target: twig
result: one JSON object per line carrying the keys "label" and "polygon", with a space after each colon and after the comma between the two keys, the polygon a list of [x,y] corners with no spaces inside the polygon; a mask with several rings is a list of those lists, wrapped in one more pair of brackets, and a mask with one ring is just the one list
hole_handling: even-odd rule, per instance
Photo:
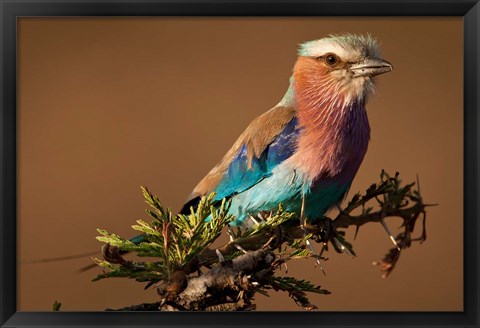
{"label": "twig", "polygon": [[256,251],[241,255],[229,262],[225,262],[212,269],[199,277],[190,279],[186,288],[173,300],[174,304],[178,305],[187,310],[199,310],[209,308],[232,302],[226,302],[225,296],[232,292],[236,294],[243,290],[247,291],[253,289],[249,275],[270,267],[276,257],[270,250],[261,249]]}

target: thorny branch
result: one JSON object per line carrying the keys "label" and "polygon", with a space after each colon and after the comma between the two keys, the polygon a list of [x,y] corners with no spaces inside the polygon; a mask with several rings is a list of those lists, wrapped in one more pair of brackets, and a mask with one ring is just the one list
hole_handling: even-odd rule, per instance
{"label": "thorny branch", "polygon": [[[306,226],[308,232],[312,234],[319,241],[326,243],[330,242],[337,238],[342,238],[343,234],[339,229],[355,226],[357,230],[366,223],[379,222],[389,217],[397,217],[402,219],[403,231],[397,235],[395,239],[400,250],[396,247],[390,249],[381,262],[383,277],[388,276],[393,270],[399,258],[401,251],[411,246],[412,242],[418,242],[423,243],[426,239],[426,208],[434,205],[424,203],[419,190],[413,190],[414,182],[401,187],[398,172],[392,178],[382,171],[380,184],[372,184],[363,196],[358,193],[351,199],[346,208],[340,210],[338,215],[333,219],[327,217],[315,224],[310,224]],[[244,238],[238,238],[217,249],[224,255],[230,254],[236,251],[235,245],[239,245],[246,250],[254,250],[271,238],[271,234],[258,234]],[[304,231],[299,225],[295,226],[283,227],[281,236],[275,235],[285,242],[300,238],[304,235]],[[216,259],[212,250],[206,249],[201,255],[201,263],[210,264],[214,263]],[[418,218],[422,218],[422,231],[420,236],[416,238],[411,238]],[[379,208],[374,212],[372,207],[365,207],[367,203],[373,200],[376,201]],[[352,214],[356,209],[361,209],[361,213],[357,215]],[[334,248],[339,244],[333,243]]]}
{"label": "thorny branch", "polygon": [[[154,264],[146,262],[136,263],[124,259],[118,250],[135,251],[141,249],[145,253],[146,243],[134,247],[117,236],[100,231],[105,236],[98,239],[108,243],[103,248],[104,261],[97,260],[97,264],[104,267],[106,271],[93,280],[111,277],[126,277],[148,282],[147,287],[155,285],[162,300],[158,303],[137,305],[138,309],[167,311],[172,310],[239,311],[253,310],[255,306],[251,301],[256,292],[267,294],[269,289],[287,291],[292,299],[305,309],[315,309],[306,296],[306,292],[326,294],[330,292],[308,282],[290,277],[280,277],[275,275],[281,265],[291,260],[309,257],[322,259],[322,254],[330,243],[336,251],[354,255],[353,247],[344,239],[345,233],[342,229],[354,226],[358,229],[368,222],[381,222],[390,217],[402,218],[401,232],[393,238],[396,244],[378,264],[384,277],[388,276],[396,266],[402,251],[410,247],[413,243],[426,241],[426,207],[431,206],[424,203],[420,193],[417,177],[417,190],[413,189],[415,182],[402,186],[397,172],[392,178],[382,170],[380,183],[371,185],[362,196],[356,193],[344,209],[339,207],[339,214],[333,219],[326,217],[301,227],[297,218],[291,213],[276,212],[259,213],[257,220],[261,222],[248,229],[232,231],[229,227],[230,242],[216,249],[208,247],[211,243],[205,243],[195,248],[195,243],[181,245],[181,236],[189,235],[192,239],[206,228],[205,218],[210,212],[218,217],[222,224],[208,227],[213,236],[204,235],[212,241],[220,234],[220,230],[228,224],[228,204],[223,203],[217,213],[205,199],[195,214],[199,218],[190,218],[191,222],[187,225],[182,221],[175,221],[172,215],[161,206],[158,200],[144,188],[144,194],[149,204],[157,209],[157,213],[148,213],[161,221],[155,228],[158,232],[160,239],[151,238],[149,247],[158,251],[164,261]],[[322,244],[322,253],[314,254],[305,245],[309,238]],[[412,236],[418,218],[422,219],[422,232],[418,238]],[[142,226],[141,231],[152,234],[145,222],[139,222]],[[187,255],[181,247],[191,247],[196,250]],[[136,310],[135,306],[119,310]],[[162,215],[169,220],[161,219]]]}

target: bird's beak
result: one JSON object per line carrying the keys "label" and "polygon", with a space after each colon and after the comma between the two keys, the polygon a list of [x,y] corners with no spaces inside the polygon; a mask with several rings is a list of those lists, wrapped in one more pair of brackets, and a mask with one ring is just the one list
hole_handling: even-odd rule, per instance
{"label": "bird's beak", "polygon": [[353,77],[360,77],[365,76],[372,77],[381,74],[389,72],[393,70],[393,66],[388,62],[384,60],[380,59],[367,58],[359,62],[352,64],[349,68],[353,75]]}

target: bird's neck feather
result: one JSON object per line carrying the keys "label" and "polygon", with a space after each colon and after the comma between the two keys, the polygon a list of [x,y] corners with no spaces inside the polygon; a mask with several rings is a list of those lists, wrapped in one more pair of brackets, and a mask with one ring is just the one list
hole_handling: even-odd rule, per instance
{"label": "bird's neck feather", "polygon": [[293,81],[295,106],[302,133],[299,138],[297,155],[294,160],[305,172],[310,180],[315,180],[321,177],[330,177],[351,182],[360,165],[366,152],[370,135],[370,130],[365,109],[365,98],[352,97],[348,92],[333,81],[329,80],[328,75],[324,67],[319,66],[315,59],[300,57],[294,69]]}

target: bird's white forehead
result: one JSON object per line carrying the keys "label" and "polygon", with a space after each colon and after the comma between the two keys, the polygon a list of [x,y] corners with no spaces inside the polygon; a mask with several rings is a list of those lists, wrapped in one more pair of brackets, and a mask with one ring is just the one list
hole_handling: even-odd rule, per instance
{"label": "bird's white forehead", "polygon": [[345,34],[343,35],[330,35],[325,38],[306,42],[300,45],[298,53],[301,56],[307,56],[318,57],[329,53],[333,53],[337,55],[343,60],[352,62],[360,60],[366,57],[379,58],[380,56],[380,51],[379,46],[375,39],[369,35],[363,35]]}

